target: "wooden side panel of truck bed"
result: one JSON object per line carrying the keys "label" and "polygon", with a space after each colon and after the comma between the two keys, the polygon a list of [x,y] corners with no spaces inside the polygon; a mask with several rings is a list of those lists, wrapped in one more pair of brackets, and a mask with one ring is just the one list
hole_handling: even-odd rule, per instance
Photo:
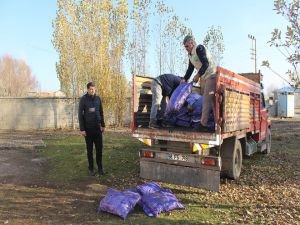
{"label": "wooden side panel of truck bed", "polygon": [[259,128],[260,97],[260,83],[255,82],[243,76],[234,73],[225,69],[218,67],[217,73],[216,102],[216,116],[218,123],[218,127],[219,131],[223,134],[244,130],[246,132],[250,131],[254,131]]}

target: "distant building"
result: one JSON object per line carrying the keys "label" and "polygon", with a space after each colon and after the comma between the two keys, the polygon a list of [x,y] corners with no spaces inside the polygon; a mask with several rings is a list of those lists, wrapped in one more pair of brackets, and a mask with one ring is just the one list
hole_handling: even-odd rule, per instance
{"label": "distant building", "polygon": [[300,108],[300,88],[296,88],[294,91],[295,99],[295,108]]}
{"label": "distant building", "polygon": [[286,86],[284,87],[283,87],[274,91],[274,96],[278,93],[282,93],[286,92],[293,93],[294,95],[294,107],[296,108],[300,108],[300,88],[295,88],[290,86]]}
{"label": "distant building", "polygon": [[294,92],[295,94],[295,89],[292,87],[284,87],[277,90],[276,89],[277,103],[277,116],[282,117],[294,117],[295,101],[295,97]]}
{"label": "distant building", "polygon": [[66,94],[63,92],[59,90],[58,91],[52,92],[28,92],[27,95],[29,97],[56,97],[61,98],[66,97]]}
{"label": "distant building", "polygon": [[66,94],[60,90],[53,92],[55,97],[66,97]]}
{"label": "distant building", "polygon": [[269,115],[273,116],[288,117],[293,117],[294,112],[297,108],[300,109],[300,89],[289,86],[284,86],[286,87],[283,87],[273,91],[273,97],[270,96],[267,102],[268,107],[269,111]]}

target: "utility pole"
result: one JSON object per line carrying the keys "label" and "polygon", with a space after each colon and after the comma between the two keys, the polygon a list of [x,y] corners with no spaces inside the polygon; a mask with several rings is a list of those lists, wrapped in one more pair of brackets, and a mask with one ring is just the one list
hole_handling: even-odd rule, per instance
{"label": "utility pole", "polygon": [[252,46],[250,50],[251,51],[250,56],[251,54],[251,59],[254,60],[255,66],[255,73],[257,73],[257,57],[256,42],[256,38],[252,35],[248,34],[248,39],[249,37],[252,41]]}

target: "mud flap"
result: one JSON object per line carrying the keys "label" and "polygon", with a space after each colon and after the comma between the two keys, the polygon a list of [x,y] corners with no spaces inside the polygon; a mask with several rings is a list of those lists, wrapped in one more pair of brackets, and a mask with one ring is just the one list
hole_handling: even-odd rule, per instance
{"label": "mud flap", "polygon": [[159,181],[181,185],[203,188],[212,191],[218,192],[220,185],[220,171],[212,169],[201,168],[197,167],[188,167],[180,165],[168,164],[152,161],[145,159],[140,158],[140,177],[151,180]]}

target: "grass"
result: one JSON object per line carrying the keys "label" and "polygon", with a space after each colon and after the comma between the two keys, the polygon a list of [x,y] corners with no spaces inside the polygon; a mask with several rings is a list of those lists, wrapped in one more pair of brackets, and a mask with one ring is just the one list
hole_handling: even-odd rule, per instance
{"label": "grass", "polygon": [[[299,135],[297,142],[290,142],[290,136],[284,137],[275,133],[271,154],[267,156],[257,154],[243,161],[243,171],[239,181],[222,180],[221,189],[219,193],[210,192],[202,189],[163,183],[161,185],[172,190],[185,207],[185,210],[176,210],[169,213],[160,214],[158,218],[149,218],[140,210],[135,210],[125,222],[118,217],[104,213],[90,215],[91,220],[90,224],[95,224],[95,219],[106,224],[218,224],[252,224],[273,222],[272,217],[277,211],[269,213],[270,209],[281,208],[280,215],[284,220],[290,219],[285,216],[294,212],[284,206],[284,202],[289,202],[292,198],[285,196],[286,200],[282,201],[282,189],[293,190],[292,194],[298,194],[297,189],[287,186],[295,187],[295,165],[299,156],[294,155],[298,151]],[[40,151],[43,156],[48,158],[49,168],[47,178],[54,183],[60,182],[66,184],[85,185],[85,180],[121,190],[133,187],[146,181],[139,178],[139,167],[138,150],[144,146],[128,133],[114,132],[106,132],[104,136],[103,165],[108,172],[107,176],[88,177],[87,172],[87,162],[84,138],[74,134],[49,136],[46,140],[47,148]],[[261,208],[257,208],[257,204],[262,205]]]}
{"label": "grass", "polygon": [[[138,151],[144,145],[126,133],[110,132],[106,132],[104,136],[103,165],[108,172],[107,176],[88,177],[87,172],[87,162],[85,144],[83,137],[72,135],[48,137],[45,141],[47,145],[47,149],[39,151],[41,155],[49,159],[49,169],[47,178],[50,182],[63,184],[78,183],[86,179],[106,185],[121,190],[135,186],[146,181],[139,178],[139,164]],[[181,186],[167,184],[161,184],[165,187],[171,188],[177,196],[186,207],[184,211],[173,211],[167,214],[162,214],[156,219],[147,217],[141,210],[130,215],[130,219],[125,222],[129,224],[195,224],[207,223],[207,221],[217,221],[219,217],[215,215],[214,211],[206,206],[201,200],[204,195],[207,191],[201,190],[202,193],[197,193],[199,189],[187,187],[183,190]],[[104,217],[106,224],[115,224],[121,220],[110,215],[105,214]],[[223,210],[228,212],[228,209]]]}
{"label": "grass", "polygon": [[[50,165],[50,169],[48,174],[48,178],[53,181],[74,182],[78,181],[87,175],[87,167],[88,167],[85,142],[83,137],[75,135],[67,135],[63,137],[57,136],[51,137],[46,139],[47,149],[41,151],[41,154],[49,159]],[[141,145],[127,133],[106,132],[104,136],[103,163],[104,168],[109,172],[108,177],[113,179],[117,178],[121,180],[130,177],[130,178],[138,176],[138,151]],[[94,161],[95,159],[95,152],[94,154]]]}

